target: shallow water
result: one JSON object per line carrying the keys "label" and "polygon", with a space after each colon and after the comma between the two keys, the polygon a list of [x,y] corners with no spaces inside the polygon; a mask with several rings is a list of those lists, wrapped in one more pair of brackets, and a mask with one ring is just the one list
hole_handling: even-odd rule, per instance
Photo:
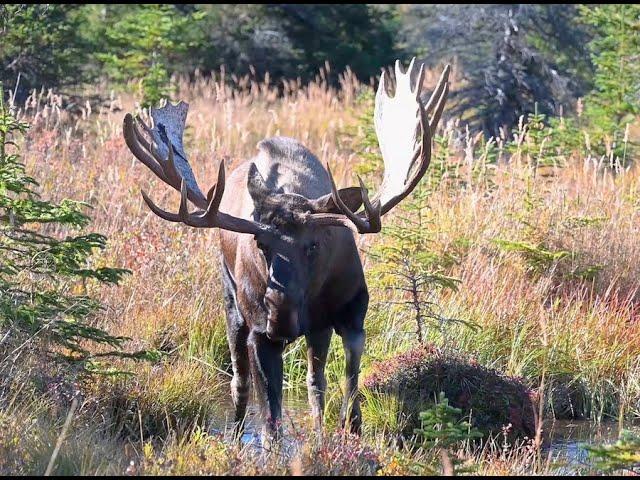
{"label": "shallow water", "polygon": [[[582,473],[591,466],[585,446],[613,443],[617,440],[619,432],[619,423],[611,421],[598,423],[590,420],[545,420],[542,433],[547,441],[543,456],[550,459],[550,470],[553,474],[564,475],[574,475]],[[289,457],[293,455],[299,445],[295,439],[295,433],[311,426],[310,414],[306,396],[298,394],[285,394],[283,401],[283,412],[284,442],[279,451]],[[261,424],[256,406],[251,404],[248,408],[244,434],[241,439],[243,445],[253,448],[262,449],[261,434]],[[233,437],[229,427],[232,423],[233,407],[229,398],[222,410],[226,413],[225,418],[214,419],[212,433],[223,433],[230,442]],[[640,433],[640,425],[630,427],[624,426]]]}
{"label": "shallow water", "polygon": [[[546,449],[556,460],[552,470],[559,474],[574,474],[585,468],[589,468],[591,463],[585,446],[615,443],[619,435],[619,422],[608,421],[599,423],[588,420],[558,421],[547,420],[544,425],[545,435],[550,441],[550,445]],[[639,430],[637,426],[628,426],[624,426],[633,430]]]}
{"label": "shallow water", "polygon": [[[295,449],[294,442],[290,440],[296,432],[302,430],[311,425],[309,409],[306,396],[287,394],[285,393],[283,400],[283,427],[285,435],[283,437],[285,444],[290,443],[290,445],[285,445],[284,451],[292,454]],[[241,438],[241,444],[261,449],[262,447],[261,436],[261,429],[262,425],[259,416],[258,410],[256,405],[250,404],[247,409],[244,432]],[[225,412],[225,417],[214,418],[212,422],[212,433],[223,434],[228,441],[232,441],[232,434],[230,427],[233,422],[234,409],[229,397],[226,401],[222,402],[221,410]]]}

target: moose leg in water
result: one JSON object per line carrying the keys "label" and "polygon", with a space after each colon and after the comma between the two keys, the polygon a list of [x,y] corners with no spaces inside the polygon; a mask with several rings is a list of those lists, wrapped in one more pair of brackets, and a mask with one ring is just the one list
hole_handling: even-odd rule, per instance
{"label": "moose leg in water", "polygon": [[282,356],[284,349],[285,343],[281,341],[271,341],[266,335],[253,331],[249,335],[248,341],[250,361],[253,376],[254,386],[262,418],[265,420],[265,433],[264,437],[267,441],[272,437],[278,437],[281,431],[283,372],[283,361]]}
{"label": "moose leg in water", "polygon": [[242,434],[244,428],[244,424],[251,380],[251,376],[247,346],[248,328],[237,307],[236,294],[236,286],[226,265],[222,261],[222,275],[227,326],[227,338],[230,350],[233,375],[231,383],[231,394],[235,410],[235,416],[234,420],[235,428],[234,434],[238,436]]}
{"label": "moose leg in water", "polygon": [[353,433],[360,433],[361,421],[360,400],[358,396],[358,381],[361,357],[364,349],[365,337],[363,326],[368,306],[369,297],[367,290],[363,289],[340,313],[336,320],[336,332],[341,336],[345,353],[345,360],[346,390],[341,410],[341,423],[344,428],[348,424]]}
{"label": "moose leg in water", "polygon": [[332,328],[310,333],[306,335],[308,366],[307,378],[308,396],[315,428],[319,431],[322,427],[322,423],[324,411],[326,387],[325,368],[328,353],[332,334]]}

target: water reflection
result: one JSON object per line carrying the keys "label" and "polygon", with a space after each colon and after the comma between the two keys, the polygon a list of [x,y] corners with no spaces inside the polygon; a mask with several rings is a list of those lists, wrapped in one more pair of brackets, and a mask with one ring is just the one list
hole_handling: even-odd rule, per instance
{"label": "water reflection", "polygon": [[[283,400],[283,440],[286,448],[280,450],[292,454],[298,443],[294,440],[297,433],[312,425],[306,397],[298,394],[285,394]],[[241,443],[246,446],[263,449],[261,435],[262,423],[260,419],[258,409],[255,404],[250,403],[247,408],[244,433],[241,438]],[[232,435],[231,427],[233,423],[234,408],[230,397],[220,402],[220,411],[224,413],[224,417],[214,418],[211,425],[211,433],[223,434],[227,441],[232,441]]]}
{"label": "water reflection", "polygon": [[[596,422],[588,420],[548,420],[544,424],[544,436],[546,440],[543,457],[552,459],[550,469],[554,474],[565,475],[573,475],[592,470],[586,446],[615,443],[619,435],[619,426],[617,422]],[[288,458],[292,457],[300,445],[297,433],[312,426],[306,395],[290,393],[283,400],[283,425],[284,429],[283,442],[278,450]],[[256,405],[248,405],[245,431],[241,439],[242,444],[247,447],[262,450],[261,431],[262,426]],[[223,433],[229,442],[233,440],[230,428],[233,418],[233,405],[228,397],[220,410],[226,414],[224,418],[213,419],[213,433]],[[625,428],[640,432],[640,425],[630,425],[625,424]]]}
{"label": "water reflection", "polygon": [[[585,447],[589,445],[609,444],[615,442],[619,435],[619,423],[610,421],[598,423],[588,420],[569,421],[569,420],[558,421],[546,420],[545,425],[545,433],[550,442],[546,451],[550,451],[552,456],[557,459],[554,470],[561,474],[572,474],[582,469],[591,467],[588,452]],[[625,428],[637,429],[638,428],[625,426]]]}

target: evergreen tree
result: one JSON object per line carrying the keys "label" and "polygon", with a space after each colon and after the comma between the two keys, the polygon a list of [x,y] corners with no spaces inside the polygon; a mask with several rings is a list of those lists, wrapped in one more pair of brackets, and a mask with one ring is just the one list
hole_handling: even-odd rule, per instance
{"label": "evergreen tree", "polygon": [[539,112],[547,115],[558,113],[560,106],[571,107],[577,97],[587,92],[590,86],[591,65],[586,47],[590,35],[580,21],[577,6],[566,5],[487,4],[483,5],[431,5],[406,7],[403,11],[403,34],[407,49],[415,51],[429,64],[455,59],[461,76],[460,87],[454,93],[450,114],[462,116],[473,128],[480,128],[490,135],[497,135],[503,126],[507,132],[518,123],[520,116],[533,113],[536,101]]}
{"label": "evergreen tree", "polygon": [[594,7],[584,6],[581,10],[584,20],[594,27],[595,38],[588,44],[596,71],[594,77],[595,89],[587,96],[585,113],[590,125],[590,134],[593,147],[605,153],[609,150],[614,157],[624,158],[627,153],[625,144],[626,128],[640,113],[640,6],[632,4],[611,4]]}
{"label": "evergreen tree", "polygon": [[433,407],[420,413],[421,428],[413,430],[422,442],[422,446],[428,449],[435,448],[439,450],[445,475],[452,475],[456,473],[464,473],[468,470],[460,466],[460,461],[451,455],[450,450],[468,440],[482,438],[482,433],[465,420],[459,420],[462,410],[449,405],[449,401],[445,396],[444,392],[440,392],[437,401]]}
{"label": "evergreen tree", "polygon": [[[80,202],[65,200],[55,203],[41,199],[35,190],[38,185],[35,179],[27,175],[16,147],[16,138],[28,130],[28,125],[16,119],[4,102],[0,83],[0,326],[3,338],[3,349],[10,345],[37,345],[57,358],[75,360],[86,366],[93,357],[90,346],[101,345],[108,347],[110,351],[99,354],[126,355],[119,350],[125,338],[114,336],[93,325],[94,316],[101,308],[100,303],[82,292],[85,281],[94,280],[109,284],[117,284],[128,271],[123,269],[91,266],[91,257],[94,251],[105,248],[107,238],[94,232],[60,239],[48,234],[55,228],[81,228],[89,224],[89,217],[82,212],[86,205]],[[145,356],[143,352],[132,356]]]}
{"label": "evergreen tree", "polygon": [[86,45],[78,30],[83,19],[81,6],[75,5],[41,4],[7,4],[0,6],[0,80],[9,89],[14,90],[19,75],[20,79],[18,97],[22,99],[31,88],[56,87],[78,83],[85,78],[85,65],[87,59],[84,54]]}
{"label": "evergreen tree", "polygon": [[117,82],[126,83],[132,80],[139,80],[137,94],[141,97],[143,106],[153,105],[171,95],[170,77],[188,47],[187,32],[201,16],[194,14],[183,14],[170,5],[143,4],[139,5],[119,5],[109,9],[105,7],[100,14],[105,20],[104,30],[100,38],[94,38],[97,45],[101,46],[96,57],[105,68],[108,76]]}
{"label": "evergreen tree", "polygon": [[398,26],[392,9],[362,4],[307,5],[282,4],[274,4],[267,8],[267,14],[272,18],[276,19],[289,40],[298,53],[297,60],[301,69],[298,74],[305,76],[314,75],[327,60],[335,72],[342,72],[348,65],[356,75],[365,80],[369,77],[378,75],[381,67],[391,65],[398,53],[394,43],[394,36]]}

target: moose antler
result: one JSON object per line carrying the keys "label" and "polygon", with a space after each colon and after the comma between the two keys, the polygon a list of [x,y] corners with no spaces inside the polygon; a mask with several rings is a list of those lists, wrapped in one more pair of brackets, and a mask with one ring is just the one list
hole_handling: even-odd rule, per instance
{"label": "moose antler", "polygon": [[339,214],[318,213],[309,215],[308,222],[317,224],[355,227],[359,233],[375,233],[381,230],[381,216],[385,214],[411,193],[423,176],[430,164],[432,135],[440,119],[449,90],[448,78],[450,67],[446,66],[426,106],[421,105],[420,97],[424,73],[424,65],[420,65],[414,89],[411,88],[411,77],[415,67],[415,58],[413,58],[406,72],[402,72],[399,60],[395,64],[396,87],[394,97],[388,97],[384,71],[381,77],[375,100],[374,125],[384,163],[384,176],[379,193],[371,201],[362,180],[358,176],[363,202],[364,212],[357,214],[351,211],[340,199],[336,185],[328,165],[327,169],[332,185],[332,194],[334,201],[343,213]]}
{"label": "moose antler", "polygon": [[[141,191],[144,201],[155,214],[168,221],[185,223],[190,226],[204,228],[220,228],[237,232],[255,234],[270,228],[260,223],[219,212],[219,207],[225,187],[225,173],[224,162],[220,162],[217,181],[205,197],[200,189],[184,152],[182,140],[188,108],[188,104],[181,102],[175,105],[168,103],[163,108],[149,110],[155,126],[151,129],[140,119],[128,114],[124,117],[123,128],[125,140],[131,152],[157,176],[163,181],[182,193],[178,214],[167,212],[156,205],[145,192]],[[187,199],[201,209],[192,213],[188,212]],[[147,141],[138,128],[139,123],[151,138],[151,142]]]}

